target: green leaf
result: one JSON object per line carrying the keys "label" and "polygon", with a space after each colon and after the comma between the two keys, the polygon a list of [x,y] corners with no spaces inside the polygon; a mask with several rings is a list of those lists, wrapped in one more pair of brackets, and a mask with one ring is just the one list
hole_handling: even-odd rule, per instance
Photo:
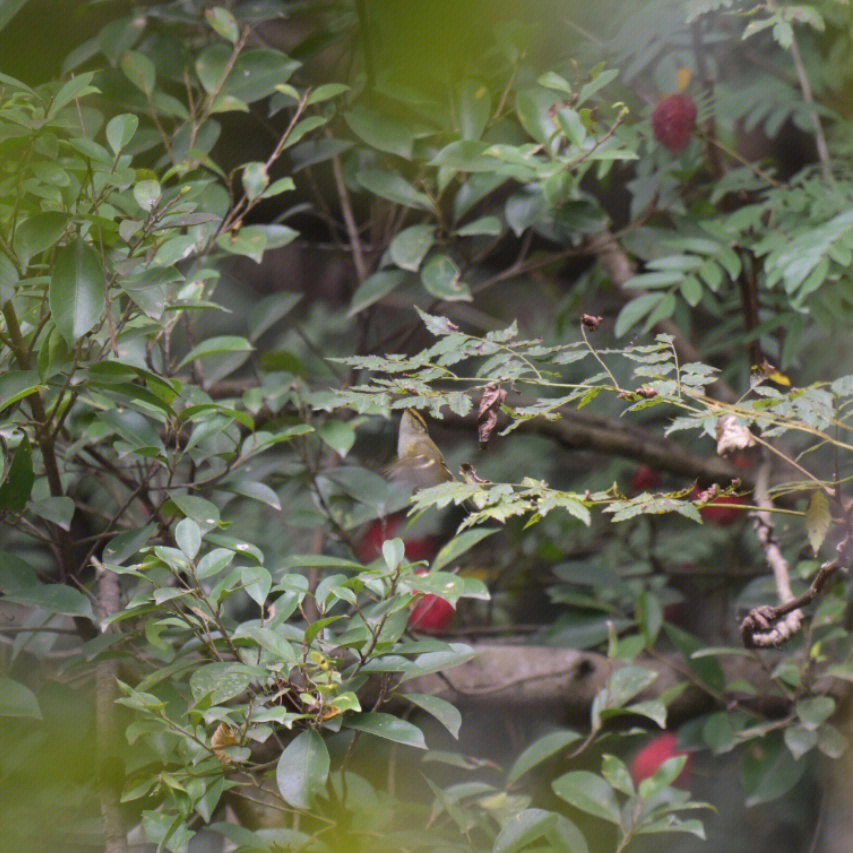
{"label": "green leaf", "polygon": [[243,168],[242,179],[243,186],[248,200],[251,201],[259,197],[265,190],[269,182],[269,176],[264,162],[254,161],[244,164]]}
{"label": "green leaf", "polygon": [[424,131],[412,124],[374,111],[364,107],[356,106],[344,113],[344,118],[352,131],[367,144],[381,151],[397,155],[406,159],[411,159],[414,140],[417,136],[423,135]]}
{"label": "green leaf", "polygon": [[190,561],[194,560],[200,549],[201,545],[201,531],[198,524],[192,518],[184,518],[175,526],[175,541],[178,546]]}
{"label": "green leaf", "polygon": [[634,795],[634,785],[627,767],[619,758],[609,754],[602,755],[602,775],[609,784],[616,790],[629,796]]}
{"label": "green leaf", "polygon": [[192,495],[180,494],[170,490],[169,497],[184,515],[195,520],[205,530],[218,524],[220,516],[219,511],[215,504],[205,499]]}
{"label": "green leaf", "polygon": [[330,759],[326,745],[321,735],[313,728],[301,733],[283,749],[276,768],[276,781],[279,792],[286,803],[292,807],[306,810],[312,808],[316,798],[325,788],[329,773]]}
{"label": "green leaf", "polygon": [[101,319],[105,308],[105,287],[104,278],[97,252],[80,237],[59,251],[49,285],[49,300],[52,318],[62,336],[71,347]]}
{"label": "green leaf", "polygon": [[137,116],[129,113],[125,113],[114,117],[108,123],[106,127],[106,138],[113,152],[117,155],[131,141],[137,130],[139,122]]}
{"label": "green leaf", "polygon": [[295,189],[295,183],[291,177],[284,177],[276,180],[265,189],[261,196],[263,198],[270,198],[285,192]]}
{"label": "green leaf", "polygon": [[263,607],[272,584],[270,572],[262,566],[256,565],[257,566],[244,567],[241,571],[240,580],[247,594],[259,607]]}
{"label": "green leaf", "polygon": [[156,77],[156,70],[152,61],[146,56],[138,51],[128,50],[122,56],[119,63],[121,69],[130,82],[144,93],[150,96],[154,88]]}
{"label": "green leaf", "polygon": [[259,226],[243,226],[238,231],[222,234],[216,240],[217,245],[223,250],[233,254],[239,254],[248,256],[258,264],[262,260],[263,254],[267,247],[267,236]]}
{"label": "green leaf", "polygon": [[158,528],[153,522],[140,528],[123,533],[111,538],[104,550],[104,561],[113,564],[120,564],[138,552],[140,548],[146,545]]}
{"label": "green leaf", "polygon": [[221,6],[217,6],[210,9],[205,10],[205,17],[208,23],[215,32],[221,37],[232,43],[236,43],[239,37],[239,29],[236,21],[233,15],[225,8]]}
{"label": "green leaf", "polygon": [[401,681],[405,681],[417,677],[439,671],[443,671],[462,664],[474,658],[476,653],[471,647],[460,643],[449,643],[446,651],[429,652],[419,655],[406,669]]}
{"label": "green leaf", "polygon": [[357,174],[358,182],[366,189],[374,194],[398,204],[408,207],[429,211],[432,207],[431,199],[425,193],[417,191],[407,180],[397,173],[374,168],[360,170]]}
{"label": "green leaf", "polygon": [[389,254],[394,263],[399,267],[416,273],[423,259],[435,241],[433,226],[424,224],[410,226],[397,234],[392,240],[389,247]]}
{"label": "green leaf", "polygon": [[19,276],[17,270],[12,262],[4,255],[0,255],[0,307],[2,307],[6,302],[14,297],[17,284],[19,280]]}
{"label": "green leaf", "polygon": [[818,730],[818,749],[825,755],[831,758],[836,759],[842,756],[847,748],[847,739],[833,726],[829,724],[824,724]]}
{"label": "green leaf", "polygon": [[687,755],[682,755],[670,758],[660,764],[651,777],[642,780],[638,787],[638,793],[641,799],[648,801],[665,788],[671,785],[678,777],[687,761]]}
{"label": "green leaf", "polygon": [[351,317],[383,298],[399,286],[406,279],[407,274],[400,270],[388,270],[374,273],[361,283],[354,294],[348,311],[347,316]]}
{"label": "green leaf", "polygon": [[400,565],[404,558],[404,544],[402,540],[397,538],[387,540],[382,543],[382,554],[389,571],[395,571]]}
{"label": "green leaf", "polygon": [[196,359],[201,359],[211,356],[225,353],[248,352],[254,349],[249,341],[241,336],[219,336],[207,339],[192,349],[179,363],[180,368]]}
{"label": "green leaf", "polygon": [[615,337],[621,337],[633,328],[637,323],[657,306],[664,297],[664,293],[649,293],[640,296],[625,304],[617,317],[614,329]]}
{"label": "green leaf", "polygon": [[196,570],[196,575],[199,581],[215,575],[231,565],[235,556],[235,552],[229,549],[223,548],[217,548],[203,556],[199,561]]}
{"label": "green leaf", "polygon": [[792,790],[804,773],[807,762],[794,759],[780,737],[769,736],[749,742],[744,751],[742,770],[743,785],[746,795],[745,805],[749,807],[777,799]]}
{"label": "green leaf", "polygon": [[391,714],[380,712],[366,712],[350,715],[345,719],[344,726],[398,743],[416,748],[427,749],[421,730],[414,725],[398,718]]}
{"label": "green leaf", "polygon": [[278,494],[270,487],[264,483],[255,481],[241,480],[228,483],[224,488],[237,494],[263,503],[278,511],[282,508]]}
{"label": "green leaf", "polygon": [[51,103],[46,117],[50,119],[57,115],[60,109],[75,99],[89,94],[98,92],[98,89],[89,85],[94,75],[94,72],[87,72],[74,77],[61,86]]}
{"label": "green leaf", "polygon": [[250,340],[255,341],[266,331],[286,316],[302,298],[303,293],[283,292],[266,297],[253,305],[249,311],[247,319]]}
{"label": "green leaf", "polygon": [[326,83],[318,86],[312,90],[306,102],[308,106],[328,100],[346,92],[350,90],[350,86],[339,83]]}
{"label": "green leaf", "polygon": [[672,293],[666,293],[649,314],[643,326],[643,332],[646,333],[657,323],[672,316],[677,306],[675,295]]}
{"label": "green leaf", "polygon": [[14,243],[15,252],[22,267],[26,267],[32,257],[54,246],[64,234],[69,217],[64,213],[58,212],[46,212],[30,217],[22,222],[15,230]]}
{"label": "green leaf", "polygon": [[456,234],[460,236],[474,236],[478,235],[497,236],[501,234],[503,227],[499,218],[494,216],[485,216],[472,221],[456,229]]}
{"label": "green leaf", "polygon": [[485,128],[491,115],[491,99],[488,87],[480,81],[472,79],[461,81],[457,92],[456,113],[461,137],[466,140],[479,140]]}
{"label": "green leaf", "polygon": [[488,590],[484,583],[477,578],[442,572],[431,572],[424,574],[414,575],[401,579],[399,586],[401,590],[409,589],[415,592],[432,594],[441,597],[454,606],[460,597],[474,598],[488,601],[489,595]]}
{"label": "green leaf", "polygon": [[805,524],[809,542],[815,555],[817,555],[831,524],[831,515],[827,498],[823,491],[815,490],[812,494],[805,516]]}
{"label": "green leaf", "polygon": [[[4,28],[23,6],[29,0],[3,0],[0,3],[0,29]],[[28,88],[21,84],[21,88]]]}
{"label": "green leaf", "polygon": [[31,502],[29,508],[34,514],[55,524],[64,530],[70,531],[72,518],[75,510],[74,502],[70,497],[59,496]]}
{"label": "green leaf", "polygon": [[80,591],[61,584],[48,584],[23,588],[5,596],[3,600],[56,613],[73,616],[80,616],[92,618],[92,609],[89,599]]}
{"label": "green leaf", "polygon": [[141,209],[147,213],[153,210],[156,206],[161,197],[162,193],[160,183],[156,180],[148,180],[141,181],[134,186],[133,193],[134,198]]}
{"label": "green leaf", "polygon": [[47,386],[40,384],[38,372],[34,371],[11,370],[0,376],[0,411],[1,411],[34,393],[45,390]]}
{"label": "green leaf", "polygon": [[795,706],[796,714],[807,729],[816,729],[830,718],[835,709],[836,704],[834,699],[829,696],[818,696],[801,700]]}
{"label": "green leaf", "polygon": [[686,276],[680,284],[680,294],[691,307],[697,306],[701,301],[703,293],[701,283],[693,276]]}
{"label": "green leaf", "polygon": [[347,454],[354,444],[356,436],[355,432],[349,424],[339,420],[334,419],[324,423],[318,428],[317,432],[321,439],[338,454],[341,458],[345,458]]}
{"label": "green leaf", "polygon": [[507,775],[507,782],[512,785],[522,776],[535,767],[558,753],[562,752],[570,745],[580,739],[580,735],[574,731],[566,729],[551,732],[537,739],[523,750],[521,754],[516,758]]}
{"label": "green leaf", "polygon": [[617,825],[621,825],[621,813],[613,790],[605,780],[596,774],[586,771],[574,771],[563,775],[552,783],[552,788],[559,797],[584,812],[603,819]]}
{"label": "green leaf", "polygon": [[492,534],[497,532],[497,528],[474,528],[457,535],[441,548],[431,563],[431,570],[436,572],[451,563],[476,544]]}
{"label": "green leaf", "polygon": [[28,436],[25,434],[15,450],[5,478],[0,487],[0,508],[20,512],[25,508],[34,484],[34,474],[32,460],[32,448]]}
{"label": "green leaf", "polygon": [[110,428],[136,450],[153,449],[159,452],[163,452],[163,444],[159,434],[151,421],[139,412],[131,410],[110,409],[101,413],[101,422]]}
{"label": "green leaf", "polygon": [[[42,715],[36,695],[25,685],[6,677],[0,677],[0,716],[11,717],[25,717],[42,720]],[[2,7],[0,7],[0,18],[2,18]]]}
{"label": "green leaf", "polygon": [[468,286],[459,280],[459,271],[451,258],[446,255],[440,254],[432,257],[425,265],[421,272],[421,280],[425,289],[434,297],[447,301],[471,301],[472,297]]}
{"label": "green leaf", "polygon": [[210,94],[218,92],[221,97],[230,98],[248,104],[268,96],[289,79],[300,63],[278,50],[263,48],[254,49],[243,52],[236,60],[228,74],[228,65],[232,57],[232,48],[225,44],[219,43],[205,49],[196,61],[196,71],[204,89]]}
{"label": "green leaf", "polygon": [[437,719],[450,733],[457,740],[462,721],[462,717],[457,708],[447,701],[431,695],[412,693],[399,694]]}
{"label": "green leaf", "polygon": [[244,692],[254,680],[267,674],[265,670],[258,667],[251,667],[237,662],[216,662],[206,664],[194,671],[190,679],[190,687],[194,698],[197,702],[203,697],[207,697],[212,705],[220,704]]}
{"label": "green leaf", "polygon": [[817,745],[818,741],[818,733],[816,729],[807,728],[802,725],[789,725],[784,732],[784,741],[794,759],[798,760]]}
{"label": "green leaf", "polygon": [[516,111],[523,128],[539,143],[544,143],[552,136],[557,126],[551,116],[551,107],[560,98],[555,92],[539,87],[524,88],[516,94]]}
{"label": "green leaf", "polygon": [[30,565],[19,557],[9,552],[0,552],[0,592],[9,594],[21,589],[40,586],[35,570]]}
{"label": "green leaf", "polygon": [[540,838],[547,835],[557,817],[556,813],[538,809],[527,809],[513,816],[504,823],[493,845],[492,853],[515,853]]}

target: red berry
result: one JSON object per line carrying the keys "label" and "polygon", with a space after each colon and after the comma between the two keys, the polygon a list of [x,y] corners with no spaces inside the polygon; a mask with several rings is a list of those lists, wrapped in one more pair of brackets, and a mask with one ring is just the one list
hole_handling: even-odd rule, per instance
{"label": "red berry", "polygon": [[686,755],[687,759],[679,775],[672,784],[684,786],[688,783],[690,770],[692,762],[692,755],[685,750],[677,748],[677,735],[672,732],[665,732],[655,737],[639,750],[632,761],[630,767],[630,774],[636,786],[644,779],[652,777],[662,763],[674,757]]}
{"label": "red berry", "polygon": [[[430,633],[439,632],[447,628],[454,616],[454,609],[446,600],[432,593],[426,593],[419,598],[412,608],[409,616],[408,623],[409,628],[415,631]],[[424,575],[428,573],[427,568],[421,567],[414,570],[416,575]]]}
{"label": "red berry", "polygon": [[429,593],[423,595],[411,610],[408,621],[409,628],[415,631],[430,633],[440,632],[448,627],[454,617],[454,609],[446,600],[436,595]]}
{"label": "red berry", "polygon": [[381,553],[382,545],[387,539],[393,539],[400,524],[400,515],[393,515],[388,517],[375,519],[369,525],[356,547],[357,556],[362,563],[368,563],[377,558]]}
{"label": "red berry", "polygon": [[662,482],[662,478],[659,472],[655,469],[648,465],[643,464],[638,467],[634,473],[630,481],[630,486],[633,492],[641,492],[658,487]]}
{"label": "red berry", "polygon": [[[370,523],[356,546],[356,552],[359,559],[362,563],[368,563],[377,558],[381,553],[383,543],[387,540],[394,538],[397,534],[402,521],[401,513],[382,518],[376,519]],[[431,560],[438,550],[436,541],[433,537],[427,536],[422,538],[404,540],[405,556],[411,562],[422,560]]]}
{"label": "red berry", "polygon": [[754,459],[748,455],[743,453],[738,453],[732,457],[732,462],[735,467],[741,470],[746,470],[751,468],[754,463]]}
{"label": "red berry", "polygon": [[680,153],[687,146],[695,126],[697,111],[696,105],[692,98],[686,95],[678,94],[672,94],[660,101],[652,113],[651,122],[655,138],[659,142],[674,154]]}
{"label": "red berry", "polygon": [[[728,526],[743,516],[743,511],[739,508],[750,504],[746,497],[736,496],[721,496],[715,497],[705,506],[699,509],[700,515],[706,520],[719,526]],[[701,490],[697,488],[690,494],[694,500],[701,494]]]}
{"label": "red berry", "polygon": [[422,538],[404,540],[404,550],[406,559],[411,562],[415,562],[423,560],[430,561],[435,555],[437,551],[436,542],[433,536],[420,537]]}

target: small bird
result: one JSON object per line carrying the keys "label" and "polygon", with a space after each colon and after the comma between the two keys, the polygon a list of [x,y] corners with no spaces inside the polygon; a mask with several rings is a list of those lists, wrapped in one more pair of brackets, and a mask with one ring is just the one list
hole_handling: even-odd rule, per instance
{"label": "small bird", "polygon": [[426,423],[420,413],[413,409],[405,409],[401,418],[398,439],[397,453],[398,457],[385,471],[392,481],[403,483],[415,491],[454,480],[454,476],[447,466],[440,450],[429,436]]}

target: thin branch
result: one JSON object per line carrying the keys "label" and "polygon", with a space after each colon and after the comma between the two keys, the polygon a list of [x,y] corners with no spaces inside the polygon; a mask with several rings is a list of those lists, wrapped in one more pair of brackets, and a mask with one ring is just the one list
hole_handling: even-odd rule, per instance
{"label": "thin branch", "polygon": [[332,170],[349,241],[352,249],[353,260],[359,285],[368,277],[368,269],[365,259],[357,224],[354,215],[348,190],[345,183],[339,157],[337,155],[332,158]]}
{"label": "thin branch", "polygon": [[[801,91],[804,99],[809,105],[815,132],[817,152],[821,165],[822,174],[825,182],[829,183],[833,180],[830,165],[830,155],[823,128],[816,108],[812,90],[799,47],[796,35],[792,26],[791,31],[791,42],[790,49]],[[778,5],[776,0],[768,0],[767,7],[774,12],[778,12]]]}
{"label": "thin branch", "polygon": [[[769,483],[771,464],[771,457],[764,453],[757,469],[753,497],[759,509],[750,513],[756,536],[764,552],[766,559],[772,570],[778,598],[781,604],[785,605],[794,599],[791,587],[789,566],[774,535],[772,512],[773,504],[769,492]],[[799,631],[802,624],[802,611],[798,608],[792,608],[783,614],[779,613],[772,628],[766,631],[752,631],[749,644],[758,645],[774,645],[789,638]]]}

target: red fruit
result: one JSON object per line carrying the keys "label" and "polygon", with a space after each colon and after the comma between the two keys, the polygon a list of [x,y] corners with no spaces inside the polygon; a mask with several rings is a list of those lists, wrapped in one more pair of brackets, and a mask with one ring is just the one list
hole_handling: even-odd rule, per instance
{"label": "red fruit", "polygon": [[660,101],[652,113],[651,122],[655,139],[663,145],[674,154],[680,153],[687,146],[695,126],[697,111],[696,105],[692,98],[686,95],[678,94],[672,94]]}
{"label": "red fruit", "polygon": [[[748,499],[740,496],[719,496],[713,498],[707,505],[699,509],[700,515],[706,520],[719,526],[727,526],[744,516],[740,507],[749,505]],[[694,500],[701,494],[701,490],[697,488],[690,494]]]}
{"label": "red fruit", "polygon": [[[429,633],[439,632],[447,628],[454,616],[454,609],[446,600],[432,593],[426,593],[421,596],[411,609],[408,621],[408,627],[414,631]],[[428,570],[422,567],[415,570],[415,574],[420,575],[428,574]]]}
{"label": "red fruit", "polygon": [[408,621],[409,628],[415,631],[429,633],[441,632],[448,627],[454,616],[454,609],[445,599],[433,594],[424,594],[412,609]]}
{"label": "red fruit", "polygon": [[689,780],[689,775],[692,762],[692,755],[685,750],[677,748],[677,735],[672,732],[665,732],[655,737],[639,750],[630,765],[630,773],[633,781],[636,786],[643,780],[653,776],[661,764],[674,757],[686,755],[687,759],[680,774],[672,784],[686,786]]}
{"label": "red fruit", "polygon": [[746,454],[738,453],[732,457],[731,461],[735,467],[741,470],[746,470],[752,467],[754,463],[754,459]]}
{"label": "red fruit", "polygon": [[413,563],[422,560],[430,561],[435,555],[437,551],[436,543],[433,537],[428,536],[420,538],[404,540],[404,550],[406,559]]}
{"label": "red fruit", "polygon": [[[370,523],[356,547],[357,556],[361,562],[368,563],[377,558],[381,553],[383,543],[397,535],[402,519],[401,513],[382,518],[376,519]],[[422,560],[431,560],[437,552],[437,544],[434,538],[428,536],[404,541],[406,558],[411,562]]]}
{"label": "red fruit", "polygon": [[637,493],[658,487],[662,482],[662,478],[659,472],[655,469],[648,465],[643,464],[638,467],[634,473],[630,481],[630,486],[632,491]]}
{"label": "red fruit", "polygon": [[393,515],[388,517],[376,519],[370,523],[356,547],[357,556],[362,563],[368,563],[377,558],[381,553],[382,544],[387,540],[394,538],[400,523],[400,515]]}

